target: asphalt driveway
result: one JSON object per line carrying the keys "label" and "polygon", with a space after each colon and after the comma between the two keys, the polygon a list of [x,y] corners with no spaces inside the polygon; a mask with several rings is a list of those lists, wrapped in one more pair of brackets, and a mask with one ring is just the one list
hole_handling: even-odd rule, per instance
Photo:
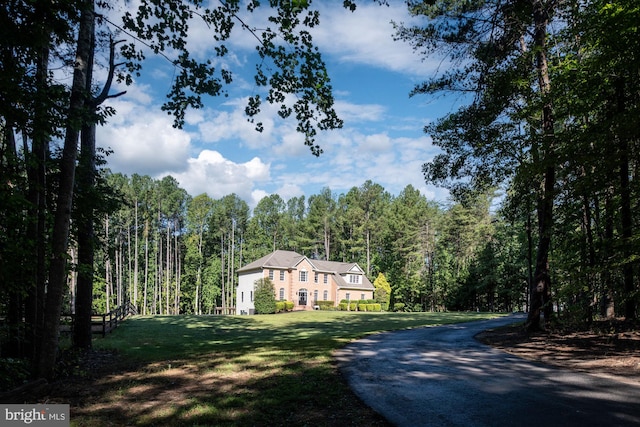
{"label": "asphalt driveway", "polygon": [[483,330],[523,320],[523,315],[513,315],[505,318],[445,326],[423,328],[380,334],[353,342],[336,353],[340,369],[355,393],[368,405],[397,426],[488,426],[492,427],[509,426],[577,426],[640,426],[640,386],[592,375],[551,368],[521,359],[477,342],[473,337]]}

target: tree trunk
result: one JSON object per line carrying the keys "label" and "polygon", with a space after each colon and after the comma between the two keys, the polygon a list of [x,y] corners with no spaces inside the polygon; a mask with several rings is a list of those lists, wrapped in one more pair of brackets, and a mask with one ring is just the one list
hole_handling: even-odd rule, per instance
{"label": "tree trunk", "polygon": [[78,276],[75,306],[75,318],[73,338],[73,345],[77,348],[91,348],[92,342],[92,332],[91,321],[93,297],[94,253],[95,236],[94,229],[94,211],[92,198],[95,197],[94,192],[96,167],[95,162],[95,124],[90,124],[83,127],[81,138],[81,152],[78,170],[77,222],[78,226]]}
{"label": "tree trunk", "polygon": [[533,43],[536,54],[536,66],[541,97],[543,101],[542,112],[542,163],[544,167],[542,190],[538,205],[538,216],[539,238],[534,279],[530,286],[530,309],[527,321],[527,330],[540,330],[540,314],[544,311],[546,323],[550,320],[552,309],[550,295],[549,251],[550,253],[553,222],[553,212],[555,177],[555,161],[554,157],[555,143],[554,121],[552,104],[550,98],[551,85],[548,70],[546,38],[548,19],[548,15],[542,0],[534,0],[533,5],[533,17],[535,26]]}
{"label": "tree trunk", "polygon": [[85,102],[87,94],[86,79],[90,58],[93,22],[94,18],[93,7],[93,1],[84,1],[82,9],[77,44],[77,48],[64,144],[60,166],[60,176],[52,236],[52,254],[47,291],[42,340],[42,347],[37,366],[37,375],[49,379],[53,377],[59,342],[59,326],[67,274],[67,253],[69,237],[70,221],[73,200],[78,138],[85,114]]}
{"label": "tree trunk", "polygon": [[[603,289],[601,299],[601,315],[609,319],[615,318],[615,287],[611,268],[605,265],[602,272],[602,277]],[[602,245],[604,249],[610,248],[613,240],[614,232],[614,209],[612,200],[614,192],[613,188],[610,187],[607,192],[604,203],[605,212],[604,227],[604,233]]]}
{"label": "tree trunk", "polygon": [[[27,172],[30,184],[28,197],[32,207],[27,233],[27,241],[35,242],[36,251],[36,262],[35,269],[29,279],[30,281],[25,302],[25,331],[27,343],[26,354],[35,365],[40,351],[41,335],[44,319],[45,286],[47,274],[47,255],[48,251],[47,226],[47,196],[46,165],[49,158],[49,116],[46,102],[38,102],[34,114],[34,134],[32,140],[31,161],[27,161]],[[43,98],[47,97],[47,84],[48,66],[50,53],[48,47],[43,47],[39,54],[36,75],[39,97]],[[25,155],[29,152],[25,149]]]}
{"label": "tree trunk", "polygon": [[[636,319],[636,311],[637,299],[635,290],[634,279],[633,264],[630,259],[633,254],[632,248],[633,226],[633,218],[631,208],[631,194],[629,174],[629,147],[627,136],[620,131],[617,136],[618,144],[618,153],[620,188],[620,210],[623,246],[623,253],[624,261],[622,266],[624,299],[624,315],[627,321]],[[617,113],[623,117],[626,110],[624,80],[620,77],[616,82]]]}
{"label": "tree trunk", "polygon": [[[134,237],[134,266],[133,289],[133,302],[134,306],[138,307],[138,287],[139,265],[139,251],[138,226],[139,228],[138,219],[138,201],[135,197],[134,210],[134,217],[135,224],[134,228],[135,232]],[[146,281],[145,283],[145,290],[146,288]],[[146,296],[145,298],[145,305],[146,303]]]}
{"label": "tree trunk", "polygon": [[148,279],[149,273],[148,269],[149,265],[149,244],[148,240],[149,228],[148,219],[145,223],[145,254],[144,277],[143,303],[142,311],[143,315],[147,315],[147,309],[148,287]]}

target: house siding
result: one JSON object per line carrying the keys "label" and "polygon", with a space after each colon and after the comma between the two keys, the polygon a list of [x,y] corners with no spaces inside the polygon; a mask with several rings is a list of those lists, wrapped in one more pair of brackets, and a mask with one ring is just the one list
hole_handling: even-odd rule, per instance
{"label": "house siding", "polygon": [[252,298],[256,281],[266,276],[266,272],[260,271],[256,271],[239,276],[238,285],[236,289],[236,314],[253,314],[254,310],[254,304]]}

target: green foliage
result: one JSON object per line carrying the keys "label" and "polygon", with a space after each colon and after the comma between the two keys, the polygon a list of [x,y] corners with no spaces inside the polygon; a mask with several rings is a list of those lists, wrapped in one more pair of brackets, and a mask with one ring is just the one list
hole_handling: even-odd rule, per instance
{"label": "green foliage", "polygon": [[267,278],[261,278],[256,281],[254,285],[254,305],[256,314],[272,314],[276,312],[277,306],[276,308],[275,289],[273,283]]}
{"label": "green foliage", "polygon": [[323,301],[317,301],[317,305],[319,306],[320,310],[333,310],[334,306],[334,301],[328,301],[321,300]]}
{"label": "green foliage", "polygon": [[388,304],[390,300],[391,294],[391,287],[384,274],[383,273],[379,273],[373,284],[375,289],[374,294],[375,298],[375,302],[382,304]]}
{"label": "green foliage", "polygon": [[406,305],[403,303],[394,303],[393,310],[395,312],[400,312],[405,311],[405,309]]}
{"label": "green foliage", "polygon": [[7,391],[19,386],[23,384],[27,380],[28,380],[31,374],[30,363],[27,359],[5,358],[0,358],[0,390]]}

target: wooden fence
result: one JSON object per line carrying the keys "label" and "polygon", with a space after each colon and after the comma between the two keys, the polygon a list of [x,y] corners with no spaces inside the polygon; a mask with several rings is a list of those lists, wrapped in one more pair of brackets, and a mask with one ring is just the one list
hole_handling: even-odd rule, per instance
{"label": "wooden fence", "polygon": [[[131,302],[127,302],[123,305],[118,307],[106,314],[93,314],[91,318],[92,332],[94,334],[101,334],[103,337],[114,329],[128,316],[138,314],[136,307]],[[64,314],[62,321],[61,330],[66,331],[71,331],[73,327],[73,323],[75,318],[75,314]]]}

